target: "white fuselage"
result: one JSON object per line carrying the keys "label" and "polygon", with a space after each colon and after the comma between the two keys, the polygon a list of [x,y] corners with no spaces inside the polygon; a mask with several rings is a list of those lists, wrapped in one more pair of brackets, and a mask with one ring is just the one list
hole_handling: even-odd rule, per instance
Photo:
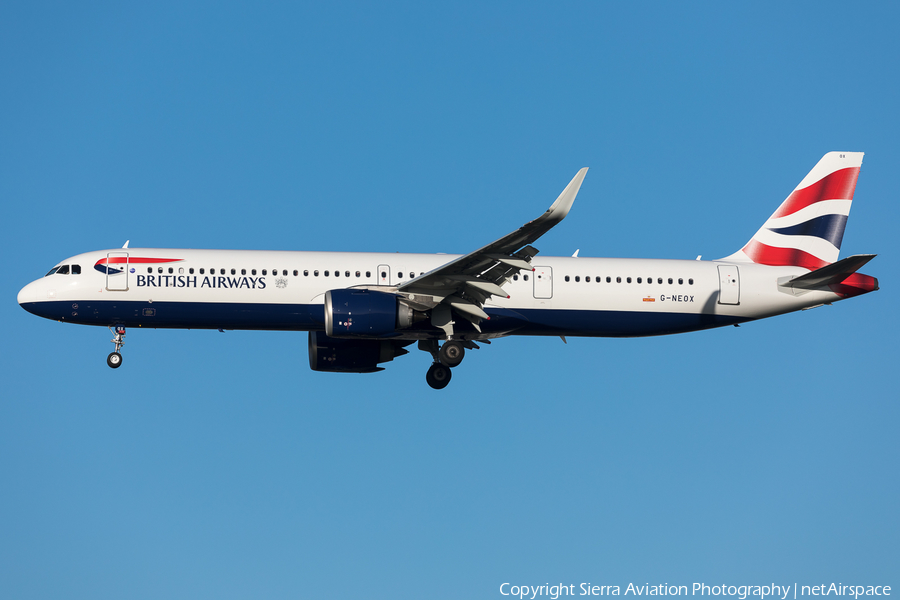
{"label": "white fuselage", "polygon": [[[307,331],[324,329],[323,298],[328,290],[356,287],[394,291],[397,286],[457,258],[447,254],[419,254],[161,249],[133,249],[102,250],[78,255],[59,263],[68,267],[69,274],[52,274],[28,284],[17,296],[20,304],[34,314],[62,321],[92,325],[169,328],[270,329]],[[468,332],[467,339],[483,339],[505,335],[640,336],[683,332],[746,322],[842,299],[832,291],[808,291],[798,295],[778,283],[809,271],[801,267],[781,267],[713,261],[553,257],[537,257],[532,261],[535,271],[514,276],[502,286],[510,298],[492,297],[483,307],[492,320],[483,322],[481,332]],[[422,330],[409,339],[422,339]]]}

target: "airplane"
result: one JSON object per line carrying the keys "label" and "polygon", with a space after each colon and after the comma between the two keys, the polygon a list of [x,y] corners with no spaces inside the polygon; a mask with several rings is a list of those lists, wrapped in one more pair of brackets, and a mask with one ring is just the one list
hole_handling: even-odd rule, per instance
{"label": "airplane", "polygon": [[856,255],[837,260],[863,156],[860,152],[830,152],[824,156],[742,249],[718,261],[589,257],[540,257],[533,243],[568,215],[588,169],[582,168],[543,215],[501,238],[465,255],[337,252],[164,249],[127,247],[89,252],[67,258],[18,292],[18,303],[29,313],[62,322],[109,327],[115,349],[106,359],[110,368],[120,368],[126,328],[308,331],[310,367],[313,371],[367,373],[384,370],[379,366],[407,353],[412,343],[432,357],[425,379],[434,390],[446,387],[466,352],[505,336],[639,337],[680,333],[741,324],[781,314],[813,308],[878,290],[878,279],[856,272],[876,255]]}

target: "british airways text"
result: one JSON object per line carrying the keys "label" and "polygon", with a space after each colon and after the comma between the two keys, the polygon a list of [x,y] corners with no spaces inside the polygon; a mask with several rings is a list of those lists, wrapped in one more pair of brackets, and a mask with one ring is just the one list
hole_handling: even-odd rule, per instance
{"label": "british airways text", "polygon": [[174,275],[137,275],[137,287],[156,287],[195,288],[199,287],[220,288],[266,289],[265,277],[231,277],[221,276],[215,277],[204,276],[201,282],[198,276]]}

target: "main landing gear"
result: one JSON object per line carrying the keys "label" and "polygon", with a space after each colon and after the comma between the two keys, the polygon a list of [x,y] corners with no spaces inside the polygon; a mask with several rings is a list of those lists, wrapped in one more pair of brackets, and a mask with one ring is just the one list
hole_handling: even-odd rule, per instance
{"label": "main landing gear", "polygon": [[419,342],[419,348],[430,353],[434,359],[434,363],[429,368],[426,374],[426,380],[429,386],[435,389],[442,389],[448,385],[452,376],[451,368],[458,366],[462,361],[465,355],[465,345],[458,341],[449,341],[438,347],[438,340],[424,340]]}
{"label": "main landing gear", "polygon": [[457,341],[445,342],[440,348],[439,353],[439,360],[441,364],[451,368],[458,366],[462,361],[465,355],[465,349],[462,343]]}
{"label": "main landing gear", "polygon": [[448,385],[451,379],[452,375],[450,368],[438,363],[434,363],[429,368],[426,374],[426,380],[429,386],[435,389],[442,389]]}
{"label": "main landing gear", "polygon": [[124,344],[125,330],[124,326],[117,325],[115,328],[109,327],[110,331],[114,334],[114,338],[110,341],[115,344],[115,351],[109,354],[107,358],[107,362],[108,366],[115,369],[122,365],[122,356],[119,351]]}

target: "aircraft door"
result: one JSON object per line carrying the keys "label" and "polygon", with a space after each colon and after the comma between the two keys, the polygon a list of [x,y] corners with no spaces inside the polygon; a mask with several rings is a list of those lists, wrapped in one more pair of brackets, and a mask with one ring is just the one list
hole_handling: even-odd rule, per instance
{"label": "aircraft door", "polygon": [[536,266],[531,274],[533,278],[534,294],[534,299],[548,299],[552,298],[552,269],[549,267]]}
{"label": "aircraft door", "polygon": [[734,265],[719,265],[718,269],[720,280],[720,292],[718,304],[739,305],[740,293],[739,274],[738,267]]}
{"label": "aircraft door", "polygon": [[386,265],[379,265],[377,269],[376,276],[376,280],[378,283],[378,285],[390,285],[391,277],[390,266]]}
{"label": "aircraft door", "polygon": [[107,278],[106,289],[109,291],[128,291],[129,265],[129,254],[126,252],[111,252],[107,254],[106,268],[107,272]]}

